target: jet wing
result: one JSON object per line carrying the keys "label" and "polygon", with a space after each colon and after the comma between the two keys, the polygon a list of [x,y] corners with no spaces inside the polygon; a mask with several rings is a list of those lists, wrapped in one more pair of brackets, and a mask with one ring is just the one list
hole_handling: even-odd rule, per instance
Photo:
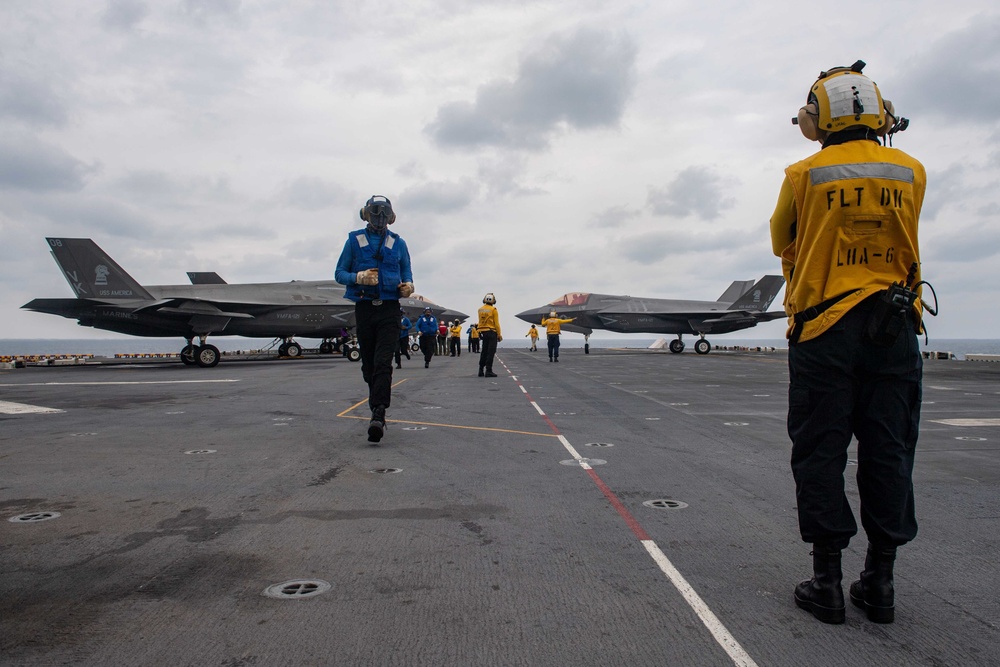
{"label": "jet wing", "polygon": [[190,316],[204,316],[246,319],[252,319],[254,315],[241,311],[224,311],[213,302],[209,301],[192,299],[171,299],[164,301],[159,301],[144,306],[137,310],[153,310],[159,313],[164,314]]}

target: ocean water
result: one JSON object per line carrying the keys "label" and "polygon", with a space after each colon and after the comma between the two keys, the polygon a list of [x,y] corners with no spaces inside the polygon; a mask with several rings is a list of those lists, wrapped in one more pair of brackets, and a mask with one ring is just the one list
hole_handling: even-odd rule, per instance
{"label": "ocean water", "polygon": [[[96,356],[111,357],[116,354],[175,353],[180,351],[184,341],[178,338],[154,338],[131,337],[112,339],[0,339],[0,356],[90,354]],[[926,346],[921,337],[920,350],[930,352],[951,352],[961,359],[967,354],[1000,354],[1000,339],[931,339]],[[259,339],[236,337],[213,337],[210,341],[222,351],[277,349],[277,342],[272,339]],[[715,347],[771,347],[786,350],[787,342],[783,339],[757,339],[717,336],[708,338]],[[625,336],[616,338],[591,338],[591,348],[647,348],[660,338],[654,337]],[[562,336],[562,350],[582,349],[584,342],[582,336],[571,334]],[[515,339],[501,343],[501,348],[527,348],[530,344],[525,340]],[[319,340],[301,339],[300,343],[307,349],[318,346]],[[694,336],[685,336],[686,353],[693,351]],[[544,350],[544,336],[539,342],[539,348]],[[667,342],[674,336],[666,336]],[[463,347],[468,343],[463,338]]]}

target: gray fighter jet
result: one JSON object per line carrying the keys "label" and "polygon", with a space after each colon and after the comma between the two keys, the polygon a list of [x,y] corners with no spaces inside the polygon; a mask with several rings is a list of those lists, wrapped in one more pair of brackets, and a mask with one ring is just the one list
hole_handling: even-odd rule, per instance
{"label": "gray fighter jet", "polygon": [[[734,281],[716,302],[633,297],[580,292],[568,293],[546,305],[516,314],[519,319],[538,325],[555,310],[562,319],[576,318],[572,323],[562,325],[563,330],[584,334],[587,340],[595,328],[620,333],[643,333],[676,334],[677,338],[670,342],[669,348],[674,354],[684,351],[683,334],[696,334],[701,336],[694,346],[697,353],[706,355],[711,349],[711,344],[705,338],[705,334],[722,334],[755,326],[759,323],[787,317],[784,311],[766,311],[785,282],[782,276],[767,275],[758,281]],[[589,342],[584,349],[589,353]]]}
{"label": "gray fighter jet", "polygon": [[[193,272],[188,274],[192,285],[142,286],[90,239],[68,238],[46,238],[53,256],[76,295],[75,299],[39,298],[26,304],[21,308],[76,319],[80,325],[137,336],[182,336],[187,342],[180,353],[184,364],[211,367],[219,364],[219,349],[206,342],[209,335],[228,335],[282,339],[278,352],[283,356],[299,356],[303,349],[294,337],[323,339],[318,351],[326,353],[334,352],[334,340],[354,327],[354,304],[344,297],[345,288],[334,281],[293,281],[285,283],[228,284],[215,272]],[[414,322],[428,305],[440,320],[465,320],[469,316],[458,311],[445,309],[418,294],[399,301],[405,313]],[[353,350],[349,357],[357,361],[358,354]]]}

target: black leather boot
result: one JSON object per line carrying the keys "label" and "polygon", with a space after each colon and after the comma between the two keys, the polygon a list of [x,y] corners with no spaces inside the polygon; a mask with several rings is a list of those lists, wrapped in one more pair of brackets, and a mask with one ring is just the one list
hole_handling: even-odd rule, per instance
{"label": "black leather boot", "polygon": [[385,428],[385,407],[381,406],[376,406],[372,411],[372,415],[368,429],[368,438],[369,442],[377,443],[382,439]]}
{"label": "black leather boot", "polygon": [[841,552],[814,544],[813,559],[814,578],[802,582],[795,588],[794,596],[797,606],[810,612],[821,622],[832,624],[845,623],[845,602],[842,587]]}
{"label": "black leather boot", "polygon": [[860,575],[860,579],[850,585],[850,598],[854,605],[865,610],[868,620],[878,623],[892,623],[894,619],[894,594],[893,571],[896,554],[896,547],[877,547],[869,544],[866,556],[865,567]]}

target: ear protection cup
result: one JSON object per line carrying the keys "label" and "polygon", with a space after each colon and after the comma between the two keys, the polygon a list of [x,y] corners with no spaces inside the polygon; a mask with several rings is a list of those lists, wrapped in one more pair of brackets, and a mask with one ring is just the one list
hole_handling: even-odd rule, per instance
{"label": "ear protection cup", "polygon": [[818,125],[818,110],[815,103],[809,103],[799,109],[796,120],[796,122],[803,136],[811,141],[820,141]]}
{"label": "ear protection cup", "polygon": [[496,305],[496,299],[493,293],[487,293],[483,299],[483,304]]}
{"label": "ear protection cup", "polygon": [[893,103],[889,100],[883,98],[883,107],[886,117],[886,123],[876,131],[877,136],[882,137],[886,136],[888,130],[896,124],[897,120]]}

